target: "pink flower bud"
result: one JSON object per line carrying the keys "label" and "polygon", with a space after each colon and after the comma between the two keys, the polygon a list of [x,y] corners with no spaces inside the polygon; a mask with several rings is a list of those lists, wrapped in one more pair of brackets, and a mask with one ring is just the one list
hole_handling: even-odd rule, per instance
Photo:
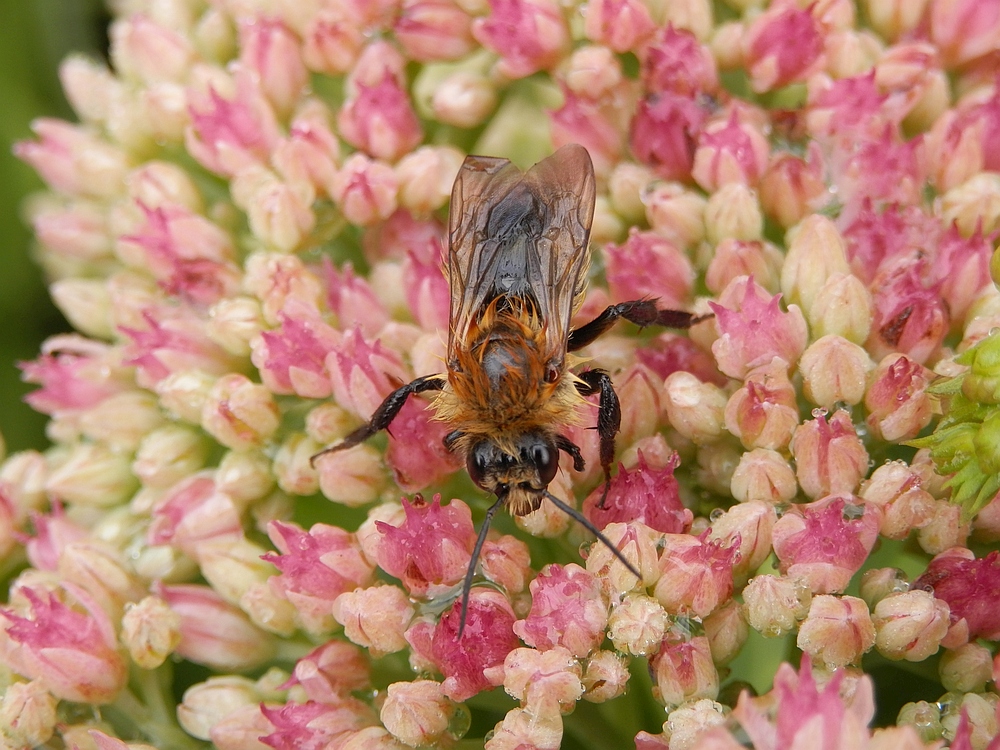
{"label": "pink flower bud", "polygon": [[931,420],[933,406],[926,390],[931,381],[931,372],[903,355],[890,354],[883,359],[869,377],[869,384],[865,397],[865,406],[870,411],[866,421],[875,437],[890,442],[899,442],[916,437]]}
{"label": "pink flower bud", "polygon": [[419,622],[407,631],[406,638],[417,655],[433,664],[445,677],[443,684],[446,696],[457,702],[461,702],[500,682],[491,682],[486,673],[491,668],[502,666],[508,653],[521,645],[512,629],[516,618],[508,599],[497,591],[479,587],[471,591],[464,633],[460,641],[457,637],[461,606],[458,602],[434,625],[426,621]]}
{"label": "pink flower bud", "polygon": [[770,554],[773,528],[777,518],[773,505],[764,501],[743,502],[732,507],[713,521],[709,538],[727,547],[737,547],[737,555],[733,570],[734,580],[737,586],[741,586],[753,572],[759,568]]}
{"label": "pink flower bud", "polygon": [[760,501],[775,505],[788,502],[794,497],[798,489],[794,471],[787,460],[778,452],[765,449],[755,449],[743,453],[733,473],[731,481],[731,490],[733,497],[742,503]]}
{"label": "pink flower bud", "polygon": [[633,593],[625,596],[622,602],[613,607],[608,621],[608,636],[618,651],[636,656],[647,656],[653,653],[662,641],[670,622],[669,615],[656,599],[641,594]]}
{"label": "pink flower bud", "polygon": [[476,535],[468,506],[459,500],[452,500],[448,506],[442,506],[440,495],[435,495],[430,504],[418,497],[412,504],[403,497],[404,521],[398,526],[376,520],[376,527],[382,536],[377,553],[379,566],[388,573],[400,579],[412,596],[433,598],[448,590],[465,577]]}
{"label": "pink flower bud", "polygon": [[[651,92],[663,92],[668,91],[687,96],[715,92],[719,85],[715,61],[710,51],[690,31],[669,24],[657,31],[656,38],[641,51],[641,78],[646,89]],[[630,49],[636,49],[635,45],[630,45]]]}
{"label": "pink flower bud", "polygon": [[322,633],[333,629],[334,623],[330,608],[340,595],[357,587],[370,585],[374,566],[365,560],[354,536],[339,528],[322,524],[315,524],[308,533],[294,525],[276,521],[269,524],[268,533],[280,553],[269,553],[263,557],[281,571],[280,575],[270,578],[270,585],[296,607],[308,632]]}
{"label": "pink flower bud", "polygon": [[768,162],[769,148],[767,140],[750,122],[740,122],[736,110],[732,110],[727,121],[708,124],[699,134],[691,176],[707,192],[712,192],[729,183],[737,183],[750,186],[756,185]]}
{"label": "pink flower bud", "polygon": [[490,0],[491,15],[485,18],[477,18],[472,25],[472,34],[479,43],[501,56],[498,71],[504,76],[511,79],[523,78],[538,71],[552,68],[568,51],[570,41],[569,32],[559,6],[549,0]]}
{"label": "pink flower bud", "polygon": [[947,306],[950,318],[955,325],[966,321],[973,303],[991,284],[989,269],[989,261],[992,251],[992,243],[978,230],[969,238],[962,237],[956,226],[952,225],[941,238],[934,264],[937,277],[942,281],[940,293]]}
{"label": "pink flower bud", "polygon": [[826,409],[832,409],[837,403],[858,404],[864,396],[866,380],[873,364],[862,347],[840,336],[826,335],[812,343],[803,354],[799,362],[799,370],[803,380],[803,393],[810,401]]}
{"label": "pink flower bud", "polygon": [[929,23],[930,39],[939,49],[945,64],[949,67],[956,67],[996,49],[1000,31],[1000,14],[994,7],[967,0],[959,0],[955,2],[943,3],[937,2],[930,4]]}
{"label": "pink flower bud", "polygon": [[921,661],[936,653],[949,628],[949,612],[947,604],[926,591],[913,590],[894,594],[879,600],[872,613],[876,636],[875,645],[881,655],[894,660]]}
{"label": "pink flower bud", "polygon": [[347,73],[358,57],[365,42],[365,36],[362,28],[344,9],[334,6],[321,9],[311,18],[304,31],[303,59],[306,65],[312,70],[334,76]]}
{"label": "pink flower bud", "polygon": [[290,744],[297,747],[323,747],[336,746],[352,732],[375,723],[372,710],[368,704],[353,698],[345,698],[332,705],[311,701],[304,703],[288,703],[277,708],[261,703],[260,711],[274,730],[270,733],[264,732],[259,739],[270,747],[282,747]]}
{"label": "pink flower bud", "polygon": [[26,604],[18,608],[23,614],[16,614],[14,608],[0,611],[0,617],[7,621],[6,636],[9,641],[8,665],[13,671],[38,682],[57,698],[84,703],[101,704],[111,702],[125,684],[126,666],[118,651],[113,626],[107,615],[81,590],[69,583],[66,588],[80,604],[84,612],[73,608],[60,601],[52,592],[38,592],[27,586],[18,587],[17,594]]}
{"label": "pink flower bud", "polygon": [[208,433],[225,446],[235,450],[244,450],[260,445],[274,434],[280,423],[280,412],[267,386],[253,383],[245,376],[233,373],[219,378],[208,394],[208,399],[202,410],[201,425]]}
{"label": "pink flower bud", "polygon": [[65,205],[59,204],[39,206],[30,217],[36,236],[47,251],[68,259],[91,262],[109,259],[112,254],[112,244],[106,214],[95,204],[82,200]]}
{"label": "pink flower bud", "polygon": [[750,629],[743,611],[742,605],[735,600],[731,600],[704,619],[705,634],[708,639],[714,663],[720,666],[727,664],[737,657],[748,638]]}
{"label": "pink flower bud", "polygon": [[100,540],[95,539],[86,541],[78,541],[67,544],[62,551],[58,563],[58,573],[63,581],[78,586],[111,616],[118,619],[126,605],[142,596],[143,588],[131,569],[127,568],[121,554],[111,545]]}
{"label": "pink flower bud", "polygon": [[298,101],[308,81],[308,74],[301,55],[299,38],[279,20],[258,17],[251,20],[242,20],[239,25],[240,62],[255,78],[261,91],[279,113],[288,113]]}
{"label": "pink flower bud", "polygon": [[363,419],[369,419],[382,401],[394,388],[393,381],[406,382],[410,380],[397,354],[387,349],[377,340],[371,344],[363,337],[357,328],[344,333],[340,343],[327,357],[326,366],[330,373],[334,397],[340,405],[350,410]]}
{"label": "pink flower bud", "polygon": [[449,0],[404,0],[400,14],[393,26],[393,33],[407,57],[418,62],[429,62],[439,60],[456,60],[463,57],[473,49],[473,41],[470,33],[471,19],[463,8]]}
{"label": "pink flower bud", "polygon": [[751,627],[766,637],[780,636],[793,630],[808,612],[812,594],[803,581],[784,576],[761,575],[751,579],[742,592],[744,603],[744,612]]}
{"label": "pink flower bud", "polygon": [[185,133],[185,146],[192,157],[209,170],[227,177],[232,177],[246,167],[265,164],[272,150],[278,143],[279,131],[275,114],[259,87],[247,71],[236,76],[231,98],[218,91],[212,83],[204,90],[193,90],[189,92],[191,124]]}
{"label": "pink flower bud", "polygon": [[328,189],[331,196],[338,204],[345,217],[352,223],[361,226],[368,226],[391,215],[397,206],[396,194],[398,189],[398,181],[391,167],[382,162],[372,160],[360,153],[356,153],[347,159],[341,169],[331,179]]}
{"label": "pink flower bud", "polygon": [[784,574],[805,579],[814,593],[827,593],[844,591],[853,574],[861,568],[877,539],[881,514],[877,507],[867,503],[857,504],[857,497],[850,495],[830,495],[820,500],[801,506],[795,506],[778,520],[773,529],[773,542],[774,552],[780,563],[779,568]]}
{"label": "pink flower bud", "polygon": [[960,547],[965,544],[970,531],[970,524],[968,520],[963,518],[961,507],[943,499],[935,500],[932,513],[925,526],[919,529],[917,536],[918,545],[926,552],[933,555],[942,553],[954,547]]}
{"label": "pink flower bud", "polygon": [[444,249],[441,243],[435,240],[409,252],[403,266],[403,278],[408,306],[416,322],[422,327],[428,330],[442,330],[447,327],[450,302],[450,294],[447,280],[442,272],[442,266]]}
{"label": "pink flower bud", "polygon": [[[66,518],[63,506],[59,503],[54,503],[50,516],[35,512],[31,512],[31,520],[36,534],[28,540],[21,540],[30,563],[39,570],[48,571],[56,571],[61,553],[70,545],[76,542],[85,542],[88,538],[87,530]],[[8,508],[7,512],[13,514],[14,508],[10,506],[10,500],[4,492],[0,494]]]}
{"label": "pink flower bud", "polygon": [[291,676],[285,686],[299,685],[310,700],[326,703],[334,703],[354,691],[361,691],[370,687],[370,668],[368,656],[358,647],[340,640],[330,640],[297,660]]}
{"label": "pink flower bud", "polygon": [[169,607],[163,599],[155,596],[148,596],[128,608],[122,619],[121,639],[133,660],[143,669],[156,669],[178,648],[181,636],[181,619],[179,614]]}
{"label": "pink flower bud", "polygon": [[258,338],[251,342],[251,360],[258,369],[263,383],[274,393],[282,395],[295,394],[306,398],[323,399],[331,396],[330,374],[326,367],[327,355],[341,343],[342,337],[340,332],[325,324],[316,311],[305,305],[287,305],[286,312],[279,313],[280,328],[262,332]]}
{"label": "pink flower bud", "polygon": [[104,345],[76,336],[52,338],[43,345],[43,353],[37,360],[21,363],[22,378],[25,382],[38,384],[42,387],[26,396],[27,403],[37,411],[54,416],[67,412],[76,412],[93,408],[108,397],[127,391],[128,385],[120,368],[112,362],[112,350]]}
{"label": "pink flower bud", "polygon": [[638,160],[652,168],[658,176],[668,180],[689,181],[694,163],[695,140],[707,117],[706,111],[693,98],[669,92],[649,96],[639,102],[631,124],[630,141],[631,150]]}
{"label": "pink flower bud", "polygon": [[922,487],[922,482],[919,476],[903,462],[891,462],[877,468],[869,479],[862,483],[859,494],[865,501],[879,506],[882,510],[883,518],[880,529],[880,534],[891,539],[904,539],[912,529],[925,527],[933,516],[935,503],[933,496]]}
{"label": "pink flower bud", "polygon": [[[603,99],[597,99],[595,92],[590,91],[579,94],[564,85],[562,106],[550,113],[553,145],[557,147],[570,143],[579,143],[586,147],[592,158],[597,175],[607,175],[620,158],[624,147],[625,135],[621,113],[615,109],[615,100],[607,96]],[[595,238],[600,237],[600,212],[594,225]]]}
{"label": "pink flower bud", "polygon": [[684,188],[677,183],[662,183],[648,187],[641,196],[642,203],[645,204],[645,213],[653,230],[679,247],[686,248],[694,246],[704,238],[706,230],[704,220],[706,201],[698,192]]}
{"label": "pink flower bud", "polygon": [[573,563],[566,566],[549,565],[529,586],[532,597],[532,607],[528,617],[515,623],[513,631],[530,646],[543,650],[561,647],[578,657],[584,657],[600,645],[607,622],[607,606],[602,596],[600,584],[589,572]]}
{"label": "pink flower bud", "polygon": [[306,186],[322,192],[334,175],[340,152],[339,142],[330,127],[332,115],[327,107],[319,100],[307,99],[300,105],[289,127],[288,137],[280,141],[274,149],[271,161],[277,173],[299,194],[306,194]]}
{"label": "pink flower bud", "polygon": [[924,572],[912,585],[913,590],[931,590],[935,597],[949,604],[951,621],[954,625],[964,619],[967,626],[969,639],[981,637],[992,641],[999,637],[994,605],[1000,590],[1000,553],[991,552],[982,558],[975,558],[971,551],[961,548],[954,548],[935,557]]}
{"label": "pink flower bud", "polygon": [[640,451],[635,469],[627,470],[622,465],[612,480],[602,507],[598,506],[604,495],[603,486],[598,486],[585,500],[583,508],[586,515],[599,528],[605,528],[608,524],[638,521],[658,531],[669,533],[685,533],[690,527],[693,515],[681,502],[677,480],[672,476],[680,461],[676,453],[672,455],[668,463],[662,467],[650,466]]}
{"label": "pink flower bud", "polygon": [[355,82],[356,92],[348,98],[338,115],[338,126],[343,137],[349,143],[373,157],[390,161],[395,161],[418,145],[422,139],[422,130],[404,89],[395,76],[387,68],[376,82],[370,85],[360,80]]}
{"label": "pink flower bud", "polygon": [[52,119],[42,118],[32,122],[32,129],[40,140],[18,142],[14,148],[14,155],[29,164],[53,190],[61,193],[98,198],[111,198],[121,192],[128,167],[126,155],[120,149],[102,141],[83,127]]}
{"label": "pink flower bud", "polygon": [[136,13],[128,18],[119,20],[111,26],[111,55],[116,71],[124,77],[147,85],[167,81],[183,82],[196,58],[190,39],[180,32],[169,28],[144,14]]}
{"label": "pink flower bud", "polygon": [[790,440],[799,420],[795,390],[788,378],[784,361],[776,357],[771,363],[763,365],[747,373],[744,386],[731,396],[726,406],[725,414],[726,428],[749,449],[760,448],[775,450],[784,448]]}
{"label": "pink flower bud", "polygon": [[367,588],[359,588],[342,594],[333,602],[332,609],[333,616],[344,628],[345,636],[354,643],[368,650],[375,659],[405,649],[407,643],[404,634],[413,619],[415,608],[402,589],[391,585],[377,585]]}
{"label": "pink flower bud", "polygon": [[57,716],[56,710],[58,701],[46,688],[39,679],[29,682],[10,682],[7,687],[0,703],[0,723],[5,741],[12,746],[29,747],[39,747],[49,742],[53,735],[56,726]]}
{"label": "pink flower bud", "polygon": [[788,305],[788,313],[781,312],[778,303],[781,295],[770,296],[753,281],[752,276],[743,283],[736,281],[724,292],[722,299],[729,299],[728,305],[708,303],[716,316],[716,324],[721,335],[711,346],[721,371],[730,377],[743,378],[749,371],[778,357],[790,364],[797,361],[807,342],[807,330],[803,314],[796,305]]}
{"label": "pink flower bud", "polygon": [[822,412],[815,412],[815,419],[804,422],[796,429],[789,448],[797,463],[796,474],[800,485],[807,496],[816,498],[832,493],[853,492],[867,472],[869,457],[846,411],[838,409],[828,422]]}
{"label": "pink flower bud", "polygon": [[752,276],[764,288],[770,291],[777,291],[781,265],[785,259],[776,246],[764,241],[754,240],[738,240],[730,237],[722,240],[717,246],[706,272],[706,285],[712,293],[719,294],[734,279],[740,276]]}
{"label": "pink flower bud", "polygon": [[756,17],[747,30],[742,41],[744,59],[751,81],[751,88],[759,93],[783,87],[790,83],[805,80],[810,75],[820,69],[823,63],[823,37],[820,25],[812,13],[812,8],[801,10],[792,2],[783,2],[771,5],[766,12]]}
{"label": "pink flower bud", "polygon": [[649,345],[635,349],[635,357],[638,362],[644,365],[665,380],[675,372],[682,371],[694,375],[699,381],[708,382],[718,386],[725,385],[728,379],[719,372],[711,355],[697,346],[690,338],[671,333],[665,333],[652,340]]}
{"label": "pink flower bud", "polygon": [[712,661],[708,639],[703,636],[697,636],[685,641],[669,633],[661,644],[658,653],[651,659],[650,668],[656,678],[656,685],[653,689],[654,697],[669,707],[674,707],[686,702],[704,698],[715,700],[719,690],[719,676]]}
{"label": "pink flower bud", "polygon": [[601,0],[587,5],[584,28],[585,37],[594,42],[605,45],[616,52],[621,53],[637,49],[652,35],[656,27],[646,6],[637,0]]}
{"label": "pink flower bud", "polygon": [[811,141],[805,159],[786,152],[773,153],[758,185],[760,201],[765,214],[786,229],[792,227],[807,216],[827,199],[827,187],[824,177],[824,161],[818,145]]}
{"label": "pink flower bud", "polygon": [[411,682],[398,682],[388,685],[385,701],[380,710],[380,719],[394,737],[404,743],[413,747],[430,745],[445,739],[456,706],[443,695],[441,683],[430,680],[415,680]]}
{"label": "pink flower bud", "polygon": [[802,651],[831,669],[859,663],[862,655],[875,645],[876,631],[867,607],[863,600],[854,597],[823,594],[813,598],[808,614],[799,629],[796,644]]}
{"label": "pink flower bud", "polygon": [[664,389],[662,402],[670,425],[682,435],[698,444],[707,444],[716,441],[722,434],[724,427],[724,412],[727,399],[723,390],[714,384],[703,382],[689,372],[677,371],[668,376],[664,382]]}
{"label": "pink flower bud", "polygon": [[372,446],[360,445],[347,450],[325,454],[316,461],[320,490],[324,496],[333,501],[352,507],[368,504],[378,498],[388,479],[382,454]]}
{"label": "pink flower bud", "polygon": [[735,547],[724,547],[722,543],[707,538],[688,535],[668,534],[665,538],[665,547],[659,563],[661,575],[654,589],[654,595],[670,614],[687,614],[703,618],[712,612],[730,597],[733,591],[733,566],[739,559],[739,549]]}
{"label": "pink flower bud", "polygon": [[451,430],[449,426],[435,418],[433,409],[412,398],[401,410],[393,422],[386,459],[392,468],[396,483],[405,491],[418,491],[442,479],[462,466],[461,458],[444,447],[444,439]]}
{"label": "pink flower bud", "polygon": [[308,239],[316,224],[316,217],[311,208],[316,193],[310,181],[286,182],[269,170],[257,165],[252,165],[243,169],[232,179],[230,188],[235,204],[246,212],[251,232],[265,244],[283,252],[289,252],[299,249]]}
{"label": "pink flower bud", "polygon": [[268,746],[259,739],[273,729],[273,724],[263,715],[260,703],[256,702],[235,709],[212,726],[206,738],[211,740],[220,750],[267,750]]}
{"label": "pink flower bud", "polygon": [[538,714],[565,713],[572,711],[584,690],[581,680],[582,669],[576,658],[565,648],[558,646],[548,650],[538,651],[527,648],[516,648],[508,654],[503,665],[503,684],[507,693]]}
{"label": "pink flower bud", "polygon": [[659,299],[663,307],[672,308],[682,307],[689,303],[694,279],[694,271],[688,258],[670,242],[650,232],[641,232],[633,227],[627,241],[621,245],[609,245],[604,248],[605,266],[612,300],[622,301],[651,297]]}
{"label": "pink flower bud", "polygon": [[835,272],[828,277],[809,304],[808,317],[813,336],[817,338],[828,335],[839,335],[855,343],[863,343],[868,339],[872,326],[873,304],[871,294],[860,279],[851,273]]}

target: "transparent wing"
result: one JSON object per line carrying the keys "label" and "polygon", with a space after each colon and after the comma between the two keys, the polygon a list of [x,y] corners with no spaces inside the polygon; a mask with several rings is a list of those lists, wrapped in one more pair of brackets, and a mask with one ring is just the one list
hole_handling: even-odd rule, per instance
{"label": "transparent wing", "polygon": [[573,308],[586,287],[586,272],[589,262],[588,242],[595,202],[595,185],[591,158],[584,147],[571,143],[523,173],[506,159],[471,156],[464,161],[453,188],[449,226],[449,253],[448,268],[451,291],[450,357],[476,321],[476,315],[498,295],[531,297],[548,329],[550,356],[564,355]]}

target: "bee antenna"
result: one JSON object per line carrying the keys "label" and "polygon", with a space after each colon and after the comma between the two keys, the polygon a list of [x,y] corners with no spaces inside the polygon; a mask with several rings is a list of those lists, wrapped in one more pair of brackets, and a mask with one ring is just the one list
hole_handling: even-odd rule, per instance
{"label": "bee antenna", "polygon": [[547,490],[543,493],[554,505],[595,535],[598,540],[613,553],[618,560],[634,575],[641,580],[642,575],[631,562],[627,560],[618,548],[579,511],[565,503]]}
{"label": "bee antenna", "polygon": [[487,511],[474,547],[467,572],[463,583],[460,622],[456,640],[461,640],[466,622],[468,607],[472,584],[479,557],[487,536],[492,518],[496,512],[506,500],[506,492],[502,495],[499,495],[496,501]]}

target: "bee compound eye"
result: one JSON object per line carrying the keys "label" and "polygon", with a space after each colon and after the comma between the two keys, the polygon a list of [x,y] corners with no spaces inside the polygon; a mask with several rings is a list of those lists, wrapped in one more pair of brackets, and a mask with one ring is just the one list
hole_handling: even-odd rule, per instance
{"label": "bee compound eye", "polygon": [[484,444],[480,443],[473,447],[467,457],[467,470],[473,482],[479,487],[485,489],[483,486],[488,466],[487,454],[488,450]]}
{"label": "bee compound eye", "polygon": [[531,459],[537,470],[541,481],[546,487],[554,479],[558,466],[558,450],[541,443],[533,447],[531,453]]}

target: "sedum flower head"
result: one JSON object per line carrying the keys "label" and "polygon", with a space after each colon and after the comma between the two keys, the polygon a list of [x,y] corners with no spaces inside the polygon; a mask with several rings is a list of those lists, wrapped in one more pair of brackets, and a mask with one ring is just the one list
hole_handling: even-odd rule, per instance
{"label": "sedum flower head", "polygon": [[[77,331],[51,338],[21,370],[31,406],[49,417],[49,449],[0,455],[0,561],[11,588],[0,614],[0,743],[5,746],[291,748],[522,747],[765,748],[831,744],[846,748],[993,747],[1000,475],[1000,270],[998,12],[983,0],[772,0],[336,0],[318,3],[140,0],[114,4],[107,65],[73,56],[60,73],[79,123],[42,119],[14,150],[48,186],[27,208],[54,301]],[[566,456],[549,489],[596,527],[627,564],[551,504],[476,538],[488,503],[444,441],[453,430],[422,397],[409,398],[384,436],[311,459],[358,428],[400,384],[448,370],[449,313],[456,291],[445,274],[450,187],[467,153],[506,157],[525,168],[568,142],[589,150],[597,179],[590,285],[570,325],[583,326],[610,305],[645,298],[702,316],[686,334],[619,326],[580,351],[578,365],[609,372],[621,400],[617,452],[609,457],[595,429],[598,395],[563,429],[582,457]],[[938,696],[913,695],[893,726],[871,731],[878,672],[866,675],[872,649],[896,665],[940,656]],[[475,577],[463,625],[461,587],[470,563]],[[802,662],[768,670],[794,647]]]}

